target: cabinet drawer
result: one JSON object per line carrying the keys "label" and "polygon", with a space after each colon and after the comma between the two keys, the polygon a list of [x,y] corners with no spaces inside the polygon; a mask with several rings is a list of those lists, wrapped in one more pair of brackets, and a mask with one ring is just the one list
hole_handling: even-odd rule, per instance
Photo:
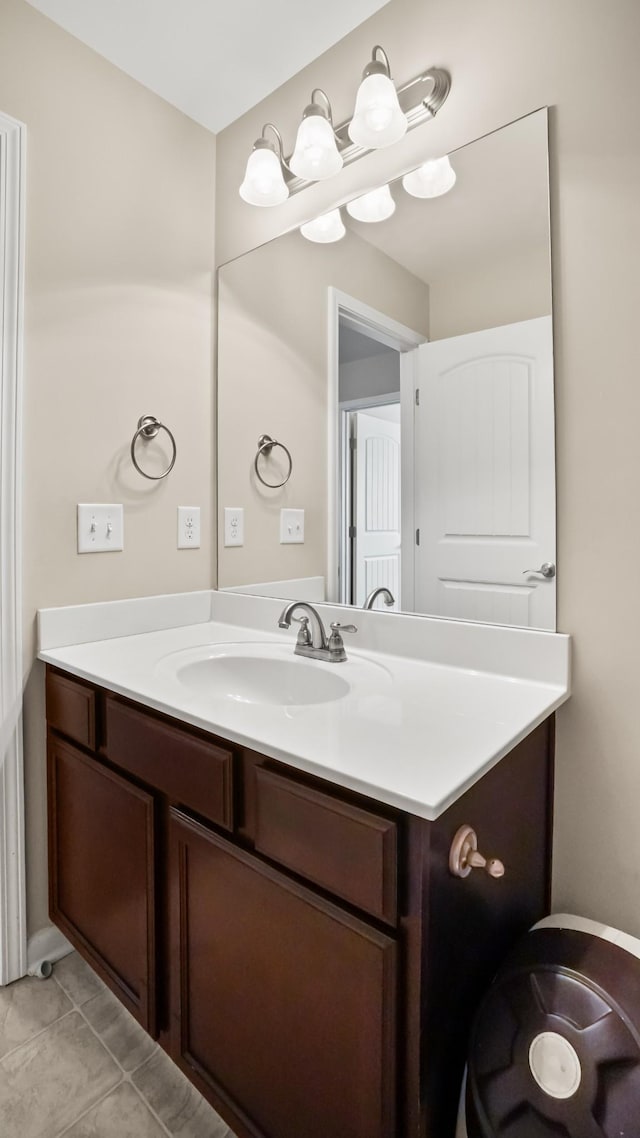
{"label": "cabinet drawer", "polygon": [[258,851],[372,915],[393,924],[397,914],[397,829],[394,822],[261,767],[257,772],[257,812],[255,846]]}
{"label": "cabinet drawer", "polygon": [[231,831],[233,824],[233,752],[183,729],[177,728],[115,698],[107,697],[105,720],[106,733],[105,753],[112,762],[149,784],[175,802],[195,811],[221,827]]}
{"label": "cabinet drawer", "polygon": [[94,690],[80,682],[54,672],[48,668],[46,679],[46,713],[49,726],[88,748],[95,749],[96,743],[96,726],[95,703],[96,698]]}

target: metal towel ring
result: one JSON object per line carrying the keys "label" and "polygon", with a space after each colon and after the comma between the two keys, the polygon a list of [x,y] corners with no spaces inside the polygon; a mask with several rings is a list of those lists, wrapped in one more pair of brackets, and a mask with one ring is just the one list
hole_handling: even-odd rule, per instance
{"label": "metal towel ring", "polygon": [[[291,476],[293,463],[290,451],[283,443],[273,439],[268,434],[262,434],[258,441],[258,450],[254,462],[254,468],[257,476],[261,483],[270,488],[279,488],[285,485]],[[265,480],[260,473],[258,466],[258,462],[261,455],[269,455],[274,447],[279,447],[283,449],[288,459],[289,466],[287,474],[281,482],[274,483],[270,483]]]}
{"label": "metal towel ring", "polygon": [[[137,429],[132,439],[130,451],[133,464],[137,471],[144,477],[151,480],[159,480],[165,478],[173,469],[177,455],[177,448],[174,436],[167,426],[163,424],[152,415],[144,415],[138,420]],[[146,440],[154,439],[160,430],[164,430],[169,437],[174,451],[171,460],[165,471],[158,475],[152,475],[145,472],[138,463],[135,456],[135,447],[137,440],[141,437]]]}

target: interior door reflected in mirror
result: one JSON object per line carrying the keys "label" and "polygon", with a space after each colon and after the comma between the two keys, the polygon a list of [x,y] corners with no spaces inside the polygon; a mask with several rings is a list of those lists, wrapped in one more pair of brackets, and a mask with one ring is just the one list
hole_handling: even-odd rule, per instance
{"label": "interior door reflected in mirror", "polygon": [[[555,455],[547,130],[547,112],[542,109],[454,152],[439,196],[413,196],[425,178],[391,182],[395,212],[379,223],[356,220],[343,208],[344,237],[331,242],[309,241],[296,229],[222,267],[219,273],[218,414],[219,587],[293,599],[298,598],[520,626],[555,629]],[[266,434],[283,443],[291,454],[291,473],[282,486],[267,487],[256,475],[254,462],[259,439]],[[259,459],[266,482],[279,483],[288,475],[287,453],[275,447]],[[244,545],[225,546],[224,507],[244,508]]]}

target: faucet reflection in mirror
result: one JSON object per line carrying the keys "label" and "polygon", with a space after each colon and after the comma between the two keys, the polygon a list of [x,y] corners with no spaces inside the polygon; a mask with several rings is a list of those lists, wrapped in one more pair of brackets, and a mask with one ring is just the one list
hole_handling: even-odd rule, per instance
{"label": "faucet reflection in mirror", "polygon": [[[409,129],[434,116],[446,100],[450,89],[450,78],[447,72],[436,68],[425,71],[397,91],[392,79],[388,57],[380,45],[373,47],[371,60],[365,68],[357,94],[353,118],[334,128],[329,98],[321,88],[315,88],[300,121],[292,156],[285,158],[281,134],[272,123],[264,124],[260,138],[254,144],[239,191],[241,198],[249,204],[259,206],[278,205],[310,183],[326,179],[338,173],[344,164],[354,161],[368,150],[385,148],[400,140]],[[268,129],[274,137],[266,137]]]}

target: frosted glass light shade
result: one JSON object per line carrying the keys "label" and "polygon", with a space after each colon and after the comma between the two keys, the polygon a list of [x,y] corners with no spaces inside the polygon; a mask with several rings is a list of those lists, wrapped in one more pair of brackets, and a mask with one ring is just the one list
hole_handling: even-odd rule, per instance
{"label": "frosted glass light shade", "polygon": [[333,129],[327,118],[321,113],[307,115],[303,118],[298,129],[295,147],[289,166],[295,175],[306,180],[323,180],[337,173],[343,167],[343,160],[338,150]]}
{"label": "frosted glass light shade", "polygon": [[447,155],[439,159],[427,161],[422,166],[403,177],[402,184],[407,193],[415,197],[425,199],[440,196],[448,192],[454,185],[456,181],[456,175]]}
{"label": "frosted glass light shade", "polygon": [[348,203],[346,207],[349,214],[356,220],[371,223],[382,221],[388,218],[395,212],[396,204],[387,184]]}
{"label": "frosted glass light shade", "polygon": [[286,200],[289,195],[289,190],[285,182],[280,161],[277,155],[269,146],[265,145],[254,149],[248,160],[244,180],[239,189],[239,193],[242,199],[250,204],[260,206],[270,206],[278,204]]}
{"label": "frosted glass light shade", "polygon": [[346,232],[339,209],[334,209],[301,226],[300,231],[305,238],[316,243],[331,243],[340,240]]}
{"label": "frosted glass light shade", "polygon": [[407,119],[400,107],[397,94],[392,81],[386,74],[374,73],[363,79],[358,90],[353,118],[348,127],[348,133],[351,140],[358,145],[370,149],[381,148],[395,143],[406,133],[408,124]]}

